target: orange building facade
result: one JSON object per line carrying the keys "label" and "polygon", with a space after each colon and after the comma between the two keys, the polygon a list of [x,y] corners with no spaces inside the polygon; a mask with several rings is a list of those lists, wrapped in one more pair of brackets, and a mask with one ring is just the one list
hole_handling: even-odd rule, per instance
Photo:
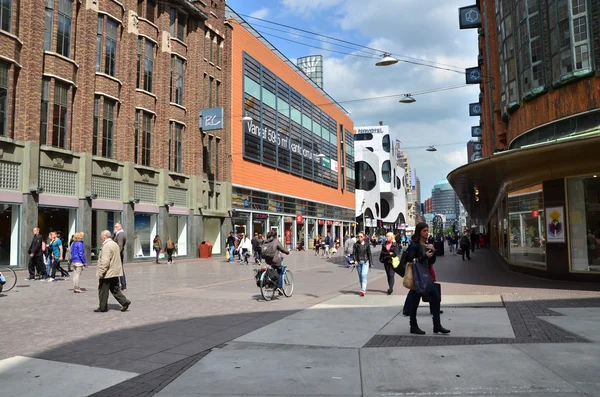
{"label": "orange building facade", "polygon": [[232,137],[231,142],[232,226],[237,233],[253,234],[276,230],[285,245],[292,249],[312,247],[314,238],[329,233],[338,238],[355,232],[355,197],[353,135],[354,126],[346,111],[232,10],[228,9],[227,16],[231,25],[231,121]]}

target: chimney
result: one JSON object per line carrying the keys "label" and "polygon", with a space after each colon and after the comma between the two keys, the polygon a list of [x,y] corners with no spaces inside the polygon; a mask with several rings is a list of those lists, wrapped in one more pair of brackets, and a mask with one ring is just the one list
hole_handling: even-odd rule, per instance
{"label": "chimney", "polygon": [[382,126],[383,125],[383,121],[379,121],[379,125]]}

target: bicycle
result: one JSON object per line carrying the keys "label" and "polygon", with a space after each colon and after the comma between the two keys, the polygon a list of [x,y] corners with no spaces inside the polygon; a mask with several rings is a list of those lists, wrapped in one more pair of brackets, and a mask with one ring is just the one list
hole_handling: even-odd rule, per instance
{"label": "bicycle", "polygon": [[7,292],[13,289],[17,282],[17,275],[14,270],[9,267],[0,267],[0,292]]}
{"label": "bicycle", "polygon": [[[279,277],[284,277],[284,284],[282,290],[283,294],[287,297],[291,297],[294,290],[294,279],[293,274],[282,262],[282,272],[280,276],[273,268],[262,267],[260,270],[255,270],[257,285],[260,289],[262,297],[267,301],[269,301],[273,299],[278,289]],[[270,272],[269,270],[274,270]]]}

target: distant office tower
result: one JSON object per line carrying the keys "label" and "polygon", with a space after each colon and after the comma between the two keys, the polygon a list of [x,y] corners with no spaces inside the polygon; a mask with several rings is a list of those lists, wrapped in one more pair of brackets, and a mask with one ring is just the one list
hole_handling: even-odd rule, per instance
{"label": "distant office tower", "polygon": [[320,55],[313,55],[311,56],[302,57],[297,59],[297,66],[314,82],[321,88],[323,88],[323,57]]}

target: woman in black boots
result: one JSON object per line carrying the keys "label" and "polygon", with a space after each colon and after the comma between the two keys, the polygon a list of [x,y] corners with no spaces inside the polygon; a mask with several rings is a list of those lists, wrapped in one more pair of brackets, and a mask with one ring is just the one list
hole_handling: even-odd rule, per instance
{"label": "woman in black boots", "polygon": [[395,273],[394,269],[392,265],[392,261],[393,257],[399,257],[402,249],[399,244],[395,240],[395,235],[391,232],[386,233],[386,241],[382,245],[379,261],[384,264],[385,271],[387,276],[388,286],[387,294],[391,295],[393,292],[395,277]]}
{"label": "woman in black boots", "polygon": [[[433,319],[433,332],[445,334],[450,333],[450,331],[442,327],[440,317],[440,306],[441,298],[437,288],[422,294],[417,293],[413,290],[409,291],[410,311],[410,333],[421,335],[426,333],[419,328],[416,317],[418,308],[422,295],[428,295],[431,312]],[[429,271],[431,266],[435,263],[436,258],[434,248],[432,244],[427,244],[429,231],[427,223],[419,223],[412,237],[412,243],[407,250],[407,263],[411,263],[415,260],[422,265]]]}

